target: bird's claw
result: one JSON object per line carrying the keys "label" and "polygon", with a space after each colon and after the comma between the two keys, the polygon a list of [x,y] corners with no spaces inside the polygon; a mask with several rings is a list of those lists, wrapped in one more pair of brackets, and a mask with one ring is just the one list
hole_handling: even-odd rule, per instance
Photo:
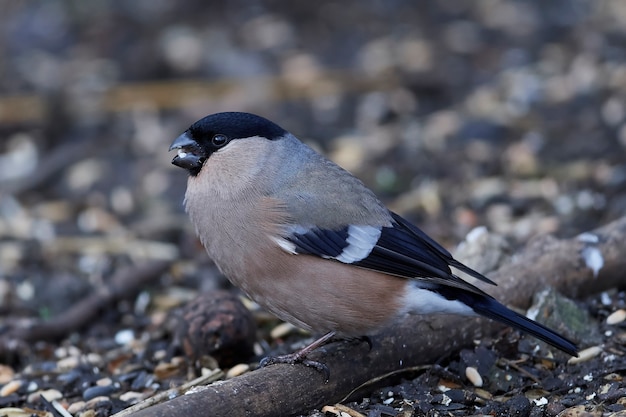
{"label": "bird's claw", "polygon": [[329,368],[325,364],[318,361],[307,359],[301,355],[300,356],[297,351],[296,353],[284,355],[276,356],[269,356],[262,359],[259,364],[260,367],[265,367],[269,365],[278,364],[288,364],[293,365],[299,363],[304,365],[315,369],[323,374],[327,383],[330,376]]}

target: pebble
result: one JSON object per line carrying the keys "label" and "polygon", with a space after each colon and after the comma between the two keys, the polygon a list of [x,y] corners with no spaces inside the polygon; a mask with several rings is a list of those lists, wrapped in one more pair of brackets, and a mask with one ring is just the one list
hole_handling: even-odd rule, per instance
{"label": "pebble", "polygon": [[603,350],[602,346],[594,346],[581,350],[578,357],[573,357],[568,360],[568,364],[576,364],[584,362],[589,360],[599,355]]}
{"label": "pebble", "polygon": [[60,371],[68,371],[78,367],[80,361],[79,357],[75,356],[69,356],[59,360],[57,363],[57,366]]}
{"label": "pebble", "polygon": [[296,329],[296,327],[289,323],[284,322],[278,325],[271,330],[270,335],[272,339],[277,340],[275,339],[280,339],[285,337],[291,333]]}
{"label": "pebble", "polygon": [[162,380],[169,378],[177,374],[181,371],[181,365],[171,362],[165,363],[161,361],[154,369],[154,375],[157,379]]}
{"label": "pebble", "polygon": [[618,310],[617,310],[611,314],[606,318],[606,324],[609,325],[614,325],[620,323],[625,320],[626,320],[626,309],[620,309]]}
{"label": "pebble", "polygon": [[54,354],[56,357],[60,359],[65,358],[71,356],[80,356],[81,352],[77,347],[73,346],[65,347],[66,346],[62,346],[55,349]]}
{"label": "pebble", "polygon": [[154,380],[155,376],[146,372],[146,371],[142,370],[133,381],[130,388],[133,390],[139,390],[143,388],[146,388],[152,384]]}
{"label": "pebble", "polygon": [[99,386],[108,386],[113,384],[113,381],[108,377],[104,377],[106,378],[102,378],[96,381],[96,385]]}
{"label": "pebble", "polygon": [[68,406],[67,410],[70,414],[74,415],[83,410],[85,406],[86,402],[84,401],[78,401],[73,403]]}
{"label": "pebble", "polygon": [[482,387],[483,385],[483,380],[477,369],[474,367],[467,367],[465,370],[465,374],[469,381],[476,387]]}
{"label": "pebble", "polygon": [[247,372],[250,370],[250,366],[247,364],[242,364],[244,363],[233,366],[226,374],[226,379],[229,379]]}
{"label": "pebble", "polygon": [[107,396],[99,396],[92,398],[86,402],[85,407],[86,408],[91,408],[95,407],[98,403],[105,402],[110,402],[110,398]]}
{"label": "pebble", "polygon": [[1,364],[0,365],[0,384],[5,384],[12,380],[14,377],[15,373],[13,369],[9,366]]}
{"label": "pebble", "polygon": [[108,396],[109,395],[116,391],[119,387],[115,385],[110,385],[106,386],[93,386],[86,389],[83,393],[83,400],[88,401],[98,397]]}
{"label": "pebble", "polygon": [[90,364],[99,366],[100,365],[104,363],[102,356],[96,353],[91,352],[86,355],[85,356],[85,360]]}
{"label": "pebble", "polygon": [[19,380],[13,380],[4,385],[0,391],[0,396],[3,397],[10,395],[16,392],[23,385],[23,381]]}
{"label": "pebble", "polygon": [[39,391],[29,394],[27,401],[30,403],[35,403],[40,401],[40,397],[44,397],[48,401],[54,401],[63,398],[63,394],[59,391],[54,389],[49,389],[47,390]]}
{"label": "pebble", "polygon": [[168,354],[166,350],[165,349],[162,349],[155,351],[153,355],[154,360],[159,361],[164,360],[167,356]]}
{"label": "pebble", "polygon": [[130,403],[134,403],[141,399],[142,398],[144,394],[134,391],[128,391],[120,395],[119,399],[124,402]]}
{"label": "pebble", "polygon": [[124,329],[117,332],[114,337],[115,341],[118,345],[125,345],[129,344],[133,341],[135,340],[135,335],[133,330],[131,329]]}

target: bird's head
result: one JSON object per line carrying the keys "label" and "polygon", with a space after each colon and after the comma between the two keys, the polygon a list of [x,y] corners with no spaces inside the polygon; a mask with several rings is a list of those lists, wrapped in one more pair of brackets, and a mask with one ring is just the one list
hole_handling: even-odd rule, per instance
{"label": "bird's head", "polygon": [[194,123],[182,134],[174,140],[169,149],[170,151],[177,150],[177,155],[172,159],[173,164],[185,169],[193,176],[197,176],[206,161],[215,153],[227,148],[230,143],[235,140],[256,137],[274,140],[281,138],[287,133],[284,129],[263,117],[248,113],[238,112],[225,112],[210,115],[203,118]]}

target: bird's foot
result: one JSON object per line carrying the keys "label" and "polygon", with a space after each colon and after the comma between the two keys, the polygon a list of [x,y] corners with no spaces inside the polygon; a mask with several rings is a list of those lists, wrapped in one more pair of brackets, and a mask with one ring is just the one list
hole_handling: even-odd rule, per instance
{"label": "bird's foot", "polygon": [[315,369],[323,374],[324,374],[325,380],[328,381],[330,376],[330,372],[328,367],[325,364],[318,361],[311,360],[301,356],[299,351],[295,353],[277,356],[271,356],[263,358],[260,362],[260,367],[264,367],[269,365],[278,364],[289,364],[293,365],[299,363],[304,365]]}
{"label": "bird's foot", "polygon": [[306,358],[312,351],[325,344],[335,335],[335,332],[330,332],[296,352],[291,354],[276,356],[272,356],[264,358],[260,361],[260,367],[263,367],[274,364],[292,364],[301,363],[306,366],[313,368],[324,374],[326,382],[328,381],[330,376],[330,372],[327,366],[320,362],[308,359]]}

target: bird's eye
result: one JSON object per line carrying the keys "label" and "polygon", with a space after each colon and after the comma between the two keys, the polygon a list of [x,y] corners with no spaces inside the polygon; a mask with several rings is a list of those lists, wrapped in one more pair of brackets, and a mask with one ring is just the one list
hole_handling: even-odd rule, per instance
{"label": "bird's eye", "polygon": [[225,135],[221,134],[217,134],[212,137],[211,142],[212,145],[218,148],[222,147],[228,143],[229,142],[229,138]]}

